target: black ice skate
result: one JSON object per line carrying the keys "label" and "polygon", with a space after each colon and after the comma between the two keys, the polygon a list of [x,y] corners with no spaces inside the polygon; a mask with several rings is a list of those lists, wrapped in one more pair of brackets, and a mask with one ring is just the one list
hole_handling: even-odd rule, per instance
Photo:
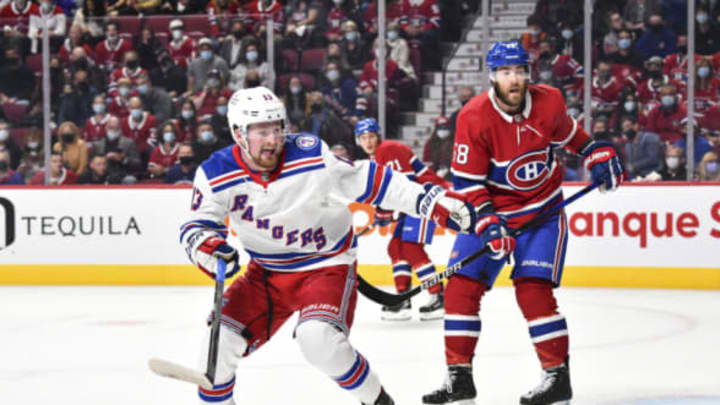
{"label": "black ice skate", "polygon": [[429,320],[442,319],[445,313],[444,310],[444,300],[442,291],[435,294],[431,294],[429,302],[425,305],[419,308],[419,314],[420,320]]}
{"label": "black ice skate", "polygon": [[566,358],[565,364],[559,366],[544,370],[542,380],[539,386],[520,397],[520,404],[525,405],[569,405],[572,397],[572,391],[570,381],[568,361]]}
{"label": "black ice skate", "polygon": [[[381,388],[381,392],[376,400],[372,405],[393,405],[395,404],[393,400],[384,390],[384,388]],[[365,405],[370,405],[368,404],[362,404]]]}
{"label": "black ice skate", "polygon": [[444,404],[467,405],[475,405],[476,390],[473,379],[472,370],[470,367],[450,366],[448,372],[448,377],[445,386],[422,397],[423,404]]}
{"label": "black ice skate", "polygon": [[389,321],[406,321],[411,319],[411,303],[409,299],[395,306],[382,306],[382,312],[381,319]]}

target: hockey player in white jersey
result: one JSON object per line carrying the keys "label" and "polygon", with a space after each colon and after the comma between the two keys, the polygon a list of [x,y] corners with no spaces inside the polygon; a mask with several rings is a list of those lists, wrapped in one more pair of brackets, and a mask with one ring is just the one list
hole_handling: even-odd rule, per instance
{"label": "hockey player in white jersey", "polygon": [[[462,197],[439,187],[426,189],[389,169],[371,162],[356,164],[336,156],[316,136],[305,134],[287,135],[286,108],[269,89],[258,87],[236,91],[229,102],[228,119],[236,144],[216,152],[197,169],[189,218],[182,226],[180,238],[192,262],[213,277],[219,259],[228,261],[228,278],[239,270],[237,249],[244,248],[251,258],[247,271],[225,291],[220,330],[218,362],[213,390],[199,389],[201,403],[233,404],[234,373],[239,361],[263,345],[294,312],[300,311],[295,337],[307,361],[334,380],[363,404],[393,404],[366,358],[352,347],[348,339],[356,302],[356,243],[351,212],[344,201],[358,201],[431,219],[440,225],[460,231],[472,230],[475,220],[474,214]],[[232,246],[224,238],[231,230],[243,246]]]}

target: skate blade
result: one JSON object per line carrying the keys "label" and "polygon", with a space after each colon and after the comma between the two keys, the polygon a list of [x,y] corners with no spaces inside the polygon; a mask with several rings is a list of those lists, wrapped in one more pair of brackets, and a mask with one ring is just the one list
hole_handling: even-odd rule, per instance
{"label": "skate blade", "polygon": [[407,321],[411,319],[412,317],[411,311],[407,310],[405,311],[394,313],[382,313],[381,315],[381,319],[387,321]]}
{"label": "skate blade", "polygon": [[549,405],[569,405],[571,404],[570,400],[564,400],[562,401],[554,402]]}
{"label": "skate blade", "polygon": [[422,321],[427,321],[443,319],[445,314],[444,310],[442,311],[436,311],[428,313],[420,313],[419,318]]}

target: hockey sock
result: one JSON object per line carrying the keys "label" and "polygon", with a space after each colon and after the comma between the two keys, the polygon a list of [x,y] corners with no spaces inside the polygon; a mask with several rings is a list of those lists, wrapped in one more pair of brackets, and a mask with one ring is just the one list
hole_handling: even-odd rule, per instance
{"label": "hockey sock", "polygon": [[232,401],[233,391],[235,383],[235,375],[229,382],[222,384],[214,385],[212,390],[208,390],[201,387],[198,388],[198,394],[203,403],[207,402],[212,403],[216,403],[223,402],[231,405]]}
{"label": "hockey sock", "polygon": [[402,240],[399,238],[392,238],[388,246],[388,254],[392,261],[393,277],[396,288],[397,291],[401,293],[408,290],[411,284],[411,267],[409,262],[402,257]]}
{"label": "hockey sock", "polygon": [[568,353],[569,342],[567,326],[564,316],[557,312],[557,303],[552,291],[552,285],[549,281],[535,278],[519,278],[514,280],[516,298],[522,312],[528,323],[530,337],[534,345],[543,369],[561,365]]}
{"label": "hockey sock", "polygon": [[[409,262],[415,273],[421,282],[433,276],[435,272],[435,268],[424,249],[424,245],[422,244],[410,242],[402,242],[402,257]],[[427,289],[430,294],[435,294],[442,291],[443,287],[441,283],[439,283]]]}
{"label": "hockey sock", "polygon": [[444,320],[446,359],[447,365],[458,365],[471,366],[477,342],[481,329],[481,321],[479,315],[480,301],[484,293],[488,288],[486,284],[472,278],[462,275],[456,275],[448,281],[445,297],[445,315]]}
{"label": "hockey sock", "polygon": [[[214,385],[212,390],[207,390],[198,386],[198,394],[202,404],[211,403],[221,405],[230,405],[234,404],[232,399],[235,382],[235,371],[239,362],[243,357],[248,346],[246,339],[226,324],[222,324],[220,328],[218,344],[218,355]],[[205,370],[207,362],[207,349],[209,342],[210,331],[208,330],[204,342],[199,365],[199,370]],[[223,322],[231,321],[237,323],[233,320],[224,316]]]}
{"label": "hockey sock", "polygon": [[[429,262],[418,267],[414,267],[415,273],[421,282],[433,277],[435,275],[436,271],[434,264]],[[429,294],[436,294],[443,291],[443,283],[437,283],[428,289]]]}

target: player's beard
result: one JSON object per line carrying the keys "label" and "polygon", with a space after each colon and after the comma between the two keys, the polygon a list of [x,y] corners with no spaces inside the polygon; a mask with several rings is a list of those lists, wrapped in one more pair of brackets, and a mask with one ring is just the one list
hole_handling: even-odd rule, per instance
{"label": "player's beard", "polygon": [[251,154],[251,157],[255,164],[263,169],[268,170],[272,170],[277,167],[282,149],[278,148],[273,149],[264,147],[262,148],[254,155]]}
{"label": "player's beard", "polygon": [[509,90],[504,92],[501,89],[498,83],[496,82],[493,83],[495,94],[499,99],[502,103],[511,108],[512,111],[507,112],[511,114],[521,112],[525,102],[525,96],[527,89],[527,81],[523,81],[522,85],[517,87],[519,87],[519,101],[512,101],[510,98]]}

